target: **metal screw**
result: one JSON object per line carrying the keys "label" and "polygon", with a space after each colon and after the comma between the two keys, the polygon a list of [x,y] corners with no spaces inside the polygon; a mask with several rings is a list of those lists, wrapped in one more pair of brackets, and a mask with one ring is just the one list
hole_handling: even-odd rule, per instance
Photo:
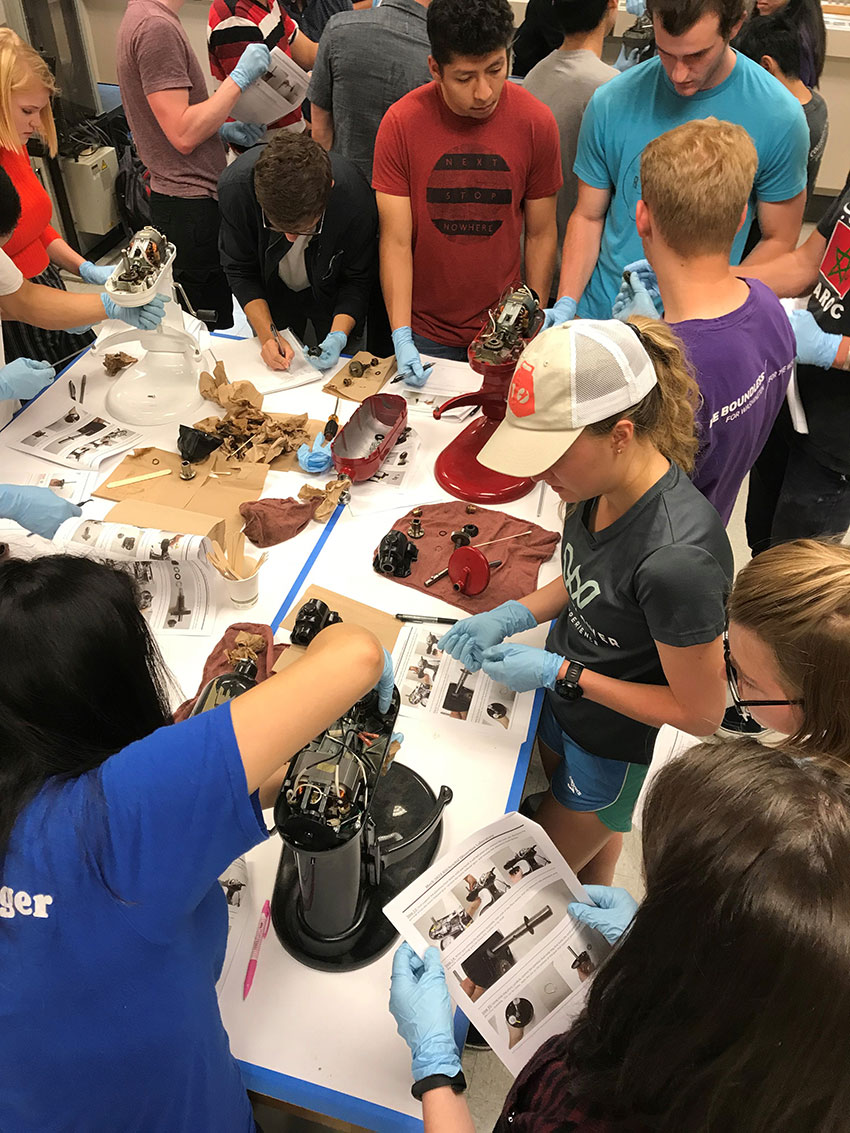
{"label": "metal screw", "polygon": [[418,518],[413,518],[407,532],[409,538],[414,539],[419,539],[425,534],[421,524],[421,520]]}
{"label": "metal screw", "polygon": [[185,460],[181,462],[180,473],[180,478],[183,480],[190,480],[196,477],[196,470],[194,469],[189,461]]}

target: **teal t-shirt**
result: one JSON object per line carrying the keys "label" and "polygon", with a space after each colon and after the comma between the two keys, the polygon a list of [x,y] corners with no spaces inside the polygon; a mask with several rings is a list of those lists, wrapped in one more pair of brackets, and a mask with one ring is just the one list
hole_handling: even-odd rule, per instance
{"label": "teal t-shirt", "polygon": [[604,226],[598,262],[577,309],[580,316],[607,320],[620,285],[623,266],[645,255],[635,224],[636,204],[641,197],[640,160],[643,149],[653,139],[684,122],[713,116],[743,126],[754,140],[759,161],[747,218],[733,245],[732,263],[740,262],[756,201],[777,202],[792,198],[805,189],[809,135],[803,110],[798,102],[769,72],[738,52],[732,73],[720,85],[687,97],[677,94],[657,56],[631,69],[597,89],[585,109],[573,172],[591,187],[611,190],[611,199]]}

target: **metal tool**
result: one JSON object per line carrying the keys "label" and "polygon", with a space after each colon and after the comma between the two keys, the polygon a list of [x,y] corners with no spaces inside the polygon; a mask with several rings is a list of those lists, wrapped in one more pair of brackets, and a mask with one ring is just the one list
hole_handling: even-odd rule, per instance
{"label": "metal tool", "polygon": [[76,388],[73,380],[69,379],[68,384],[69,393],[72,400],[77,401],[76,392]]}
{"label": "metal tool", "polygon": [[87,375],[83,373],[81,380],[79,401],[81,405],[83,403],[86,389]]}
{"label": "metal tool", "polygon": [[523,532],[510,536],[502,537],[479,544],[473,545],[478,549],[498,543],[522,537],[531,534],[533,531],[533,527]]}
{"label": "metal tool", "polygon": [[331,441],[337,434],[339,430],[339,420],[337,414],[340,399],[337,397],[333,412],[329,417],[323,429],[323,435],[326,441]]}

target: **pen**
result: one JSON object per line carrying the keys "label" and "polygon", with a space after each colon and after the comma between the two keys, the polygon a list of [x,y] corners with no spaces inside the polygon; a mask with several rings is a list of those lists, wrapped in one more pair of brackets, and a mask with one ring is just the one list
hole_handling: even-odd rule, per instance
{"label": "pen", "polygon": [[262,943],[268,933],[270,925],[270,901],[266,900],[263,907],[257,927],[247,968],[243,988],[243,1000],[247,998],[253,982]]}
{"label": "pen", "polygon": [[286,355],[282,343],[280,334],[274,322],[271,320],[270,328],[281,355]]}
{"label": "pen", "polygon": [[404,614],[398,613],[394,616],[399,621],[418,624],[428,624],[455,625],[458,619]]}
{"label": "pen", "polygon": [[87,375],[83,373],[81,381],[79,402],[82,404],[84,400],[84,398],[86,387]]}

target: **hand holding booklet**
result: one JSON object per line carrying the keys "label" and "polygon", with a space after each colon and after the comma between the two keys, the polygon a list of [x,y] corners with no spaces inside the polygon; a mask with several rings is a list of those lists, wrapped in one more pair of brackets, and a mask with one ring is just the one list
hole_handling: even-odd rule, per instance
{"label": "hand holding booklet", "polygon": [[512,1074],[518,1073],[537,1049],[552,1036],[567,1030],[583,1006],[589,978],[611,948],[601,935],[571,917],[566,908],[571,902],[594,903],[541,827],[518,814],[512,812],[473,835],[440,859],[384,908],[385,914],[420,956],[430,944],[439,947],[450,994]]}

